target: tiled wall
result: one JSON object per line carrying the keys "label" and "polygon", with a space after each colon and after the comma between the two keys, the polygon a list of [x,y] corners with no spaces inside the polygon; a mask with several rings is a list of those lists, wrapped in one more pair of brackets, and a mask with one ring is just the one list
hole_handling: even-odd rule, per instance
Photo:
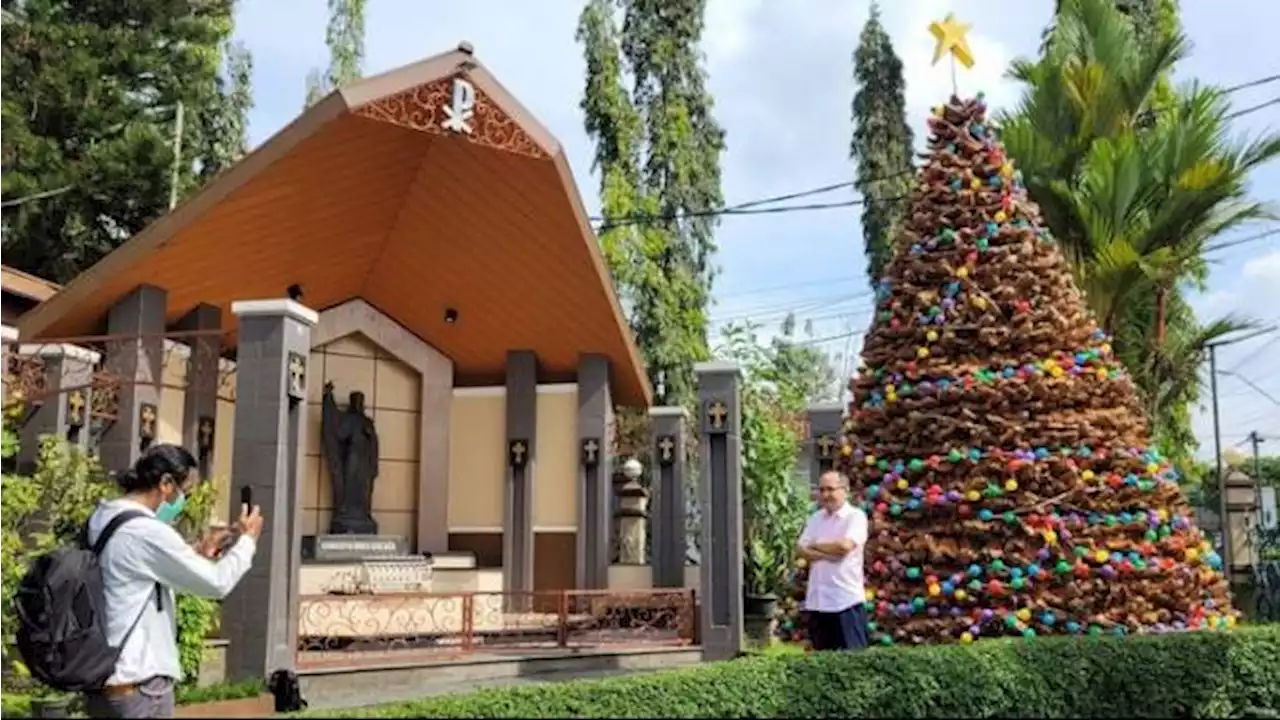
{"label": "tiled wall", "polygon": [[339,408],[346,408],[349,393],[359,390],[365,393],[366,413],[373,419],[378,435],[380,455],[379,476],[374,484],[373,509],[380,534],[404,536],[412,546],[415,541],[418,501],[418,479],[420,403],[420,378],[414,370],[383,351],[362,335],[354,333],[312,350],[310,368],[314,374],[308,388],[308,422],[302,482],[302,533],[307,535],[327,532],[332,512],[332,498],[329,474],[321,455],[320,427],[322,394],[325,383],[333,382]]}

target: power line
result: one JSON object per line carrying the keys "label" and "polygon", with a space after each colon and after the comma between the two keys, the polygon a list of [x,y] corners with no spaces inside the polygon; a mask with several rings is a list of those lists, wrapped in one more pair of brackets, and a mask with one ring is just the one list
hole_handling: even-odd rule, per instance
{"label": "power line", "polygon": [[1274,105],[1280,104],[1280,95],[1269,100],[1254,106],[1249,107],[1226,115],[1224,119],[1229,120],[1236,119],[1243,116],[1248,115]]}
{"label": "power line", "polygon": [[1234,372],[1255,358],[1260,355],[1270,347],[1280,340],[1280,333],[1257,348],[1230,368],[1227,372]]}
{"label": "power line", "polygon": [[1271,83],[1280,80],[1280,74],[1276,74],[1251,81],[1241,83],[1227,87],[1222,90],[1223,94],[1231,94],[1241,90]]}
{"label": "power line", "polygon": [[1258,241],[1280,233],[1280,228],[1275,228],[1254,235],[1234,240],[1221,242],[1208,245],[1202,250],[1206,253],[1212,252],[1240,245]]}
{"label": "power line", "polygon": [[1244,383],[1260,395],[1279,407],[1280,407],[1280,399],[1276,398],[1245,376],[1236,372],[1228,371],[1220,371],[1220,374],[1232,377]]}

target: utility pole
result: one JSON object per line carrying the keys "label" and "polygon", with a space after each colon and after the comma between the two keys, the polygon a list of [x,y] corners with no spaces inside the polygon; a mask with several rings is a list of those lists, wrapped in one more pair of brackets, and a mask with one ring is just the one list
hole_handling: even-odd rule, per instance
{"label": "utility pole", "polygon": [[178,184],[182,161],[182,142],[184,127],[184,105],[180,100],[176,106],[175,124],[173,146],[173,162],[171,170],[171,182],[169,202],[169,211],[173,210],[177,203],[178,193]]}
{"label": "utility pole", "polygon": [[1277,328],[1273,326],[1255,331],[1235,338],[1222,340],[1206,344],[1209,360],[1215,455],[1216,483],[1219,495],[1219,503],[1220,525],[1222,537],[1222,557],[1228,578],[1232,570],[1232,556],[1228,518],[1226,480],[1223,470],[1219,408],[1217,384],[1216,351],[1218,347],[1234,344],[1273,332]]}
{"label": "utility pole", "polygon": [[1260,458],[1259,445],[1264,441],[1258,431],[1254,430],[1249,435],[1247,439],[1251,442],[1255,485],[1260,484],[1261,477],[1260,468]]}

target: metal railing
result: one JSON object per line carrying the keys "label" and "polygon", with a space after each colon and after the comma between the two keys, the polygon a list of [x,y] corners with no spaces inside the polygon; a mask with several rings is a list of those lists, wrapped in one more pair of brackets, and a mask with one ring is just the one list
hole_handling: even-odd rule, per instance
{"label": "metal railing", "polygon": [[643,590],[577,590],[514,592],[416,593],[303,596],[300,602],[297,659],[299,667],[361,666],[437,660],[466,655],[517,656],[576,649],[618,650],[684,646],[695,644],[695,602],[692,588]]}

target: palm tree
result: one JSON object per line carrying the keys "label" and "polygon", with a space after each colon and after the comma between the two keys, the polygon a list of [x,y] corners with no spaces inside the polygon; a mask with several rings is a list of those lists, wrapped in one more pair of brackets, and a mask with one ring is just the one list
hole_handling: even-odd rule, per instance
{"label": "palm tree", "polygon": [[1072,262],[1089,303],[1106,330],[1114,334],[1116,349],[1143,395],[1156,436],[1167,440],[1166,448],[1188,447],[1191,439],[1187,406],[1199,396],[1198,373],[1206,342],[1246,326],[1231,317],[1200,326],[1182,296],[1183,290],[1203,282],[1207,269],[1204,253],[1208,240],[1242,224],[1271,216],[1267,207],[1249,199],[1245,182],[1253,169],[1280,156],[1280,134],[1238,142],[1229,138],[1227,101],[1220,90],[1191,85],[1158,102],[1161,87],[1175,62],[1187,54],[1186,36],[1176,31],[1136,44],[1133,27],[1109,0],[1064,0],[1043,57],[1038,62],[1016,61],[1009,74],[1027,84],[1021,104],[1002,120],[1002,135],[1047,223]]}

